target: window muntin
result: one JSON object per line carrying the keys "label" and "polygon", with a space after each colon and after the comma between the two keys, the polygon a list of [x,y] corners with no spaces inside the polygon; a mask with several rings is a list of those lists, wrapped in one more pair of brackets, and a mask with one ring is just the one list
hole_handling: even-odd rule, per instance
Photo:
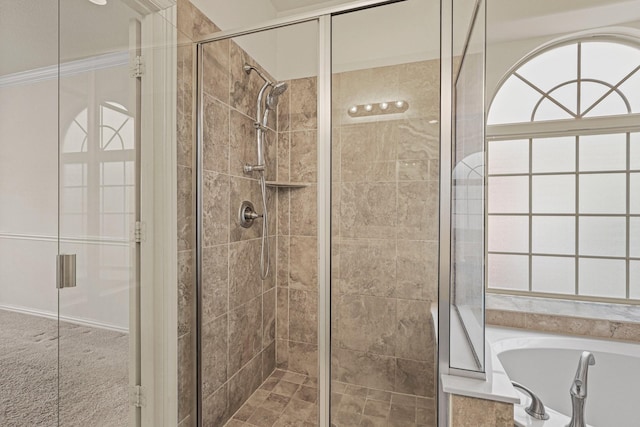
{"label": "window muntin", "polygon": [[[640,199],[640,118],[632,120],[640,110],[640,51],[638,47],[609,40],[593,41],[589,39],[545,50],[518,67],[504,82],[495,96],[488,115],[487,167],[488,171],[488,266],[487,289],[501,292],[567,296],[571,298],[630,300],[640,300],[640,236]],[[562,119],[570,121],[581,120],[580,125],[567,127],[580,130],[573,134],[553,124]],[[500,129],[500,137],[492,137],[492,125]]]}
{"label": "window muntin", "polygon": [[494,97],[487,120],[488,125],[509,123],[530,122],[640,113],[640,101],[637,94],[640,90],[640,49],[634,46],[608,41],[583,41],[553,48],[535,56],[512,72]]}

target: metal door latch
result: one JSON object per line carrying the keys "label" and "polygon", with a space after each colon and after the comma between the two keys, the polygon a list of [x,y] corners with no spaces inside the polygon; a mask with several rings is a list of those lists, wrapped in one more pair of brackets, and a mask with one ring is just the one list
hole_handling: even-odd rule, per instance
{"label": "metal door latch", "polygon": [[76,287],[76,254],[57,254],[57,262],[56,287],[59,289],[71,287]]}

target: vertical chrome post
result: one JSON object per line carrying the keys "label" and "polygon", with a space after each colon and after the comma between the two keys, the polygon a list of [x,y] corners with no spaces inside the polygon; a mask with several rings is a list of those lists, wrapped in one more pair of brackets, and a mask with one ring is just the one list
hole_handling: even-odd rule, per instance
{"label": "vertical chrome post", "polygon": [[195,75],[196,107],[196,145],[193,171],[195,187],[195,208],[194,213],[196,221],[195,228],[195,320],[196,335],[195,339],[196,399],[196,426],[202,427],[203,423],[202,414],[202,346],[201,342],[202,330],[202,283],[203,279],[202,266],[202,252],[203,218],[202,212],[203,202],[203,133],[202,129],[203,123],[203,45],[199,42],[195,47],[196,65]]}
{"label": "vertical chrome post", "polygon": [[318,136],[318,192],[317,196],[318,206],[318,274],[319,296],[318,318],[319,404],[319,416],[320,426],[330,426],[330,415],[331,327],[331,185],[331,74],[331,15],[324,15],[319,18],[319,58],[318,81]]}
{"label": "vertical chrome post", "polygon": [[452,156],[452,78],[453,0],[441,0],[441,43],[440,56],[441,60],[440,75],[441,86],[440,109],[440,212],[439,235],[439,272],[438,331],[438,368],[437,373],[438,395],[437,427],[447,427],[449,423],[449,405],[448,396],[443,392],[440,380],[440,375],[449,373],[450,349],[450,290],[451,230],[451,188]]}

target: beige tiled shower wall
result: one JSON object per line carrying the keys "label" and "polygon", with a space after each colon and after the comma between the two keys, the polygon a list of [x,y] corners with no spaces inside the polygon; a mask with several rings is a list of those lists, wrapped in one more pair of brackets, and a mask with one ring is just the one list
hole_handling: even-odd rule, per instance
{"label": "beige tiled shower wall", "polygon": [[289,88],[281,98],[278,108],[278,181],[309,184],[303,188],[278,189],[277,282],[278,299],[277,308],[277,367],[315,377],[318,373],[318,331],[317,216],[317,80],[315,76],[288,81]]}
{"label": "beige tiled shower wall", "polygon": [[193,89],[192,40],[196,24],[188,24],[192,16],[184,2],[179,2],[177,12],[179,23],[177,57],[177,207],[178,284],[178,422],[180,426],[191,426],[195,421],[194,411],[195,395],[195,355],[193,350],[195,346],[195,326],[194,275],[195,243],[192,181],[193,167]]}
{"label": "beige tiled shower wall", "polygon": [[[342,73],[333,75],[333,178],[332,341],[332,374],[334,380],[381,390],[416,395],[433,399],[435,392],[435,344],[429,305],[437,300],[439,137],[439,61],[422,61],[411,63]],[[380,115],[365,118],[350,118],[347,112],[352,105],[397,100],[409,102],[409,108],[404,114]]]}
{"label": "beige tiled shower wall", "polygon": [[[254,72],[248,75],[242,69],[244,62],[260,67],[235,41],[225,40],[205,45],[203,55],[203,201],[202,365],[203,422],[205,426],[222,426],[275,369],[276,297],[275,263],[276,233],[276,199],[274,190],[269,189],[270,239],[273,252],[271,259],[272,272],[266,281],[260,279],[260,240],[262,223],[258,221],[248,230],[239,226],[237,215],[242,200],[251,201],[260,213],[262,201],[256,175],[247,175],[242,171],[245,163],[256,164],[255,128],[256,100],[262,81]],[[178,143],[179,291],[179,420],[186,425],[192,424],[195,387],[193,374],[194,359],[194,261],[192,172],[194,144],[194,121],[193,47],[190,41],[198,36],[213,33],[220,30],[187,0],[178,0],[178,25],[181,43],[178,52]],[[275,179],[277,170],[276,117],[272,115],[267,138],[274,143],[267,145],[268,179]]]}

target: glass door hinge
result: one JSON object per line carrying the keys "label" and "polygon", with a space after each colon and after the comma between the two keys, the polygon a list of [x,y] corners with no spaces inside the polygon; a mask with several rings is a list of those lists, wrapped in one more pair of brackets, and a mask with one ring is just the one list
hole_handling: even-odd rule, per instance
{"label": "glass door hinge", "polygon": [[134,239],[136,243],[140,243],[144,241],[146,238],[146,226],[143,222],[139,221],[136,221],[135,224],[134,235]]}
{"label": "glass door hinge", "polygon": [[142,56],[138,55],[139,56],[136,56],[132,65],[130,69],[130,76],[133,78],[139,78],[143,76],[144,72],[144,64]]}
{"label": "glass door hinge", "polygon": [[145,406],[146,402],[145,401],[145,390],[142,386],[138,385],[136,386],[131,386],[130,391],[129,400],[131,405],[138,408]]}

